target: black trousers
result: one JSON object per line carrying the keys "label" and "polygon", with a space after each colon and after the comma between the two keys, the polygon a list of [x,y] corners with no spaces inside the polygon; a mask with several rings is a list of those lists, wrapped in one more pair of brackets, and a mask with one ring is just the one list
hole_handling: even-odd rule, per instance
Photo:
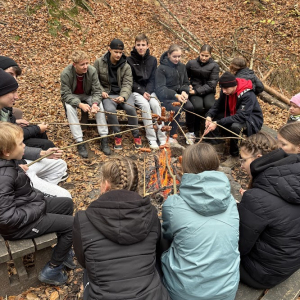
{"label": "black trousers", "polygon": [[73,203],[72,199],[68,198],[60,197],[56,197],[52,198],[45,198],[47,206],[46,213],[42,218],[37,221],[22,228],[17,232],[8,238],[14,240],[26,238],[35,238],[43,235],[49,233],[56,233],[58,238],[57,244],[53,251],[52,256],[50,262],[55,265],[60,265],[64,260],[72,246],[72,237],[73,219],[74,221],[73,212]]}
{"label": "black trousers", "polygon": [[[188,131],[190,132],[194,132],[195,115],[191,114],[192,113],[185,112],[186,114],[186,126],[188,127]],[[166,109],[168,111],[175,111],[175,116],[178,111],[180,107],[171,105],[174,102],[179,102],[175,100],[164,100],[162,104]],[[190,101],[188,100],[182,107],[189,111],[194,112],[194,107]],[[178,126],[174,121],[170,124],[172,127],[172,131],[171,129],[170,135],[171,137],[176,133]],[[175,119],[176,119],[177,122],[179,122],[180,116],[180,114],[178,114]]]}
{"label": "black trousers", "polygon": [[[215,101],[215,95],[213,94],[206,94],[208,95],[198,96],[192,96],[191,95],[190,100],[194,107],[194,112],[199,115],[204,116],[205,116],[206,112],[214,105]],[[195,132],[198,136],[199,135],[201,123],[204,124],[205,120],[197,116],[195,116]]]}
{"label": "black trousers", "polygon": [[50,148],[56,147],[52,141],[48,140],[48,138],[45,131],[44,133],[43,133],[37,134],[35,137],[24,140],[24,144],[29,147],[33,147],[40,148],[43,150],[47,150]]}

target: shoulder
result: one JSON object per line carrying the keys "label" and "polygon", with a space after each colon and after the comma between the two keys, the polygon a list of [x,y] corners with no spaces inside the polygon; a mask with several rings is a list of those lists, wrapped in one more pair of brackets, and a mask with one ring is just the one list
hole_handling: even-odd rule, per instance
{"label": "shoulder", "polygon": [[61,71],[61,76],[63,76],[68,75],[73,73],[73,65],[71,64],[69,65],[63,69],[62,73]]}
{"label": "shoulder", "polygon": [[92,75],[93,74],[97,74],[97,72],[96,68],[91,65],[88,65],[88,73]]}

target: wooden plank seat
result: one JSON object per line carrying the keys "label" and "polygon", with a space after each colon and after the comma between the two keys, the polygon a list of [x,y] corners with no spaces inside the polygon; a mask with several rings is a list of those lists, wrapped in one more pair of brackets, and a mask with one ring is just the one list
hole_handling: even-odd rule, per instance
{"label": "wooden plank seat", "polygon": [[[52,252],[52,245],[56,244],[57,240],[57,237],[55,233],[50,233],[34,239],[25,239],[14,241],[5,241],[0,235],[0,297],[4,297],[13,295],[17,295],[29,288],[41,284],[37,277],[40,271],[50,259]],[[23,261],[23,257],[29,254],[34,254],[34,267],[29,268],[25,268]],[[16,270],[16,274],[9,276],[8,265],[8,261],[12,261]]]}

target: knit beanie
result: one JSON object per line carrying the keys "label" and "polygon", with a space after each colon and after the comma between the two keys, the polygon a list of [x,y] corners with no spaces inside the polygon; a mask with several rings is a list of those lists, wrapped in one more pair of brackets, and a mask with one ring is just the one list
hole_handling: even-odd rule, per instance
{"label": "knit beanie", "polygon": [[299,108],[300,106],[300,93],[297,94],[291,98],[290,102],[291,102],[298,106]]}
{"label": "knit beanie", "polygon": [[5,70],[13,66],[18,66],[18,64],[12,59],[8,57],[4,56],[0,56],[0,69],[1,67],[4,71]]}
{"label": "knit beanie", "polygon": [[227,71],[220,77],[219,82],[219,84],[221,88],[225,88],[237,86],[237,82],[235,76],[231,73]]}
{"label": "knit beanie", "polygon": [[124,48],[124,45],[122,41],[118,39],[113,39],[110,44],[110,49],[121,50],[125,49]]}
{"label": "knit beanie", "polygon": [[0,96],[2,96],[7,94],[18,89],[18,84],[14,77],[6,72],[2,69],[0,69]]}

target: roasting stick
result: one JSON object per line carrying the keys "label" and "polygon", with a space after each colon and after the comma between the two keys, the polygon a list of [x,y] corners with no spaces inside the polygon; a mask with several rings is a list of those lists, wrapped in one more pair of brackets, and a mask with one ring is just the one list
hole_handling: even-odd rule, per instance
{"label": "roasting stick", "polygon": [[173,187],[174,195],[178,194],[177,193],[176,177],[172,171],[170,165],[169,166],[168,154],[166,148],[164,148],[164,149],[166,156],[166,160],[167,168],[173,180]]}

